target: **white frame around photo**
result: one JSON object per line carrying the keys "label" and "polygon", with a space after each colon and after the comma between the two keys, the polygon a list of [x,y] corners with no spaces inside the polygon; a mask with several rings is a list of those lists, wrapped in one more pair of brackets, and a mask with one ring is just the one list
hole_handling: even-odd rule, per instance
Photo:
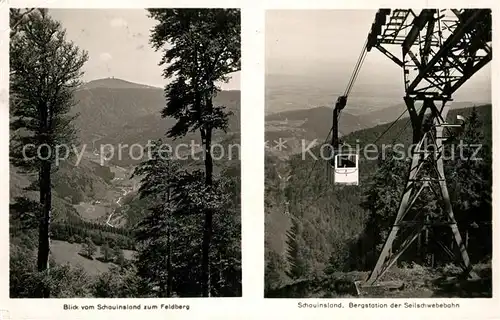
{"label": "white frame around photo", "polygon": [[[5,185],[0,192],[0,320],[113,319],[269,319],[422,319],[500,319],[500,287],[499,283],[500,229],[498,222],[500,160],[498,156],[498,149],[500,109],[495,106],[500,105],[498,90],[492,90],[493,120],[493,236],[493,298],[487,299],[338,299],[264,299],[264,158],[265,78],[265,10],[280,9],[374,9],[404,6],[399,0],[318,0],[314,1],[266,0],[119,0],[48,0],[44,1],[26,0],[0,0],[0,168],[0,176]],[[9,7],[84,8],[135,8],[170,7],[213,8],[222,7],[241,8],[242,26],[241,105],[241,162],[242,288],[243,296],[238,298],[100,299],[10,299],[9,294],[9,135],[8,78],[9,62],[8,50],[9,36]],[[499,50],[500,10],[499,2],[492,0],[467,1],[461,0],[418,0],[403,3],[412,7],[481,7],[493,9],[493,33],[495,50]],[[143,310],[124,310],[110,311],[100,310],[99,305],[141,305]],[[499,88],[500,63],[495,54],[492,63],[492,88]],[[170,309],[168,305],[189,305],[189,309]],[[416,308],[416,303],[435,304],[426,308]],[[157,305],[157,310],[144,310],[145,305]],[[82,306],[92,306],[92,310],[83,310]]]}

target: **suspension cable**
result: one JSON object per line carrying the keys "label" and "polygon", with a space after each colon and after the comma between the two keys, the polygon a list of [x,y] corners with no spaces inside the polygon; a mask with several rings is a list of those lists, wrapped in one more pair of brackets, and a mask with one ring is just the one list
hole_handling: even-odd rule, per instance
{"label": "suspension cable", "polygon": [[[366,39],[353,71],[350,78],[345,91],[344,92],[343,96],[348,97],[351,91],[358,76],[365,59],[367,54],[367,48],[368,40]],[[338,121],[340,121],[341,113],[342,115],[342,110],[339,110],[338,117]]]}
{"label": "suspension cable", "polygon": [[397,119],[393,121],[391,125],[381,134],[376,138],[372,144],[374,144],[380,140],[396,123],[397,121],[401,119],[401,117],[407,112],[406,107],[400,115],[399,115]]}
{"label": "suspension cable", "polygon": [[[367,54],[367,49],[368,39],[366,39],[361,51],[354,69],[344,94],[347,99],[357,79]],[[378,136],[373,143],[374,144],[380,140],[403,116],[406,112],[406,107],[402,112],[383,133]],[[341,114],[342,110],[339,110],[338,119],[339,121]],[[405,127],[408,125],[406,123]]]}
{"label": "suspension cable", "polygon": [[366,57],[367,53],[366,49],[363,55],[362,59],[360,63],[360,67],[359,67],[347,92],[345,93],[348,95],[349,95],[351,90],[354,85],[355,81],[356,81],[359,74],[359,72],[364,61]]}
{"label": "suspension cable", "polygon": [[367,46],[368,40],[366,40],[363,46],[352,74],[347,86],[347,87],[344,93],[344,96],[348,96],[356,80],[365,58],[367,54]]}
{"label": "suspension cable", "polygon": [[[367,54],[367,46],[368,40],[366,39],[352,74],[347,86],[347,87],[344,93],[344,96],[348,96],[358,76]],[[310,170],[306,179],[306,182],[301,189],[302,193],[303,189],[311,177],[311,176],[316,164],[316,162],[314,162],[314,163]],[[333,130],[333,126],[332,126],[323,144],[323,145],[327,142],[329,137]],[[339,110],[338,120],[339,119],[340,119],[341,114],[341,110]]]}
{"label": "suspension cable", "polygon": [[[310,169],[306,179],[305,178],[305,182],[302,186],[299,193],[303,193],[302,192],[307,184],[308,184],[309,180],[311,177],[317,162],[319,161],[314,161],[314,162]],[[331,133],[332,135],[333,128],[334,127],[332,127],[327,135],[325,140],[321,146],[323,146],[328,140],[330,136]]]}
{"label": "suspension cable", "polygon": [[400,138],[402,133],[404,132],[410,123],[411,122],[411,118],[408,118],[407,122],[405,124],[402,128],[395,136],[395,137],[391,143],[391,145],[395,145],[394,144],[398,138]]}

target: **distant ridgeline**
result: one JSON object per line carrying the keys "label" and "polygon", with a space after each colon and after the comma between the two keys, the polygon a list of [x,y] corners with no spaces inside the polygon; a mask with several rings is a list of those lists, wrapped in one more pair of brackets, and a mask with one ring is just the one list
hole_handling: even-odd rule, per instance
{"label": "distant ridgeline", "polygon": [[[110,161],[117,165],[123,166],[134,165],[140,162],[131,158],[129,152],[129,146],[136,144],[144,146],[150,141],[154,141],[161,138],[173,146],[183,143],[190,144],[192,139],[199,144],[200,140],[199,134],[191,133],[184,137],[174,140],[165,138],[165,134],[175,123],[175,119],[161,117],[161,111],[166,105],[163,88],[159,88],[128,82],[123,80],[110,78],[91,81],[80,88],[75,94],[75,99],[78,103],[71,111],[79,116],[75,120],[80,142],[86,145],[86,152],[100,151],[101,145],[111,144],[116,150],[120,144],[124,148],[120,159],[115,151],[115,155]],[[214,105],[222,105],[233,114],[229,117],[229,133],[240,133],[240,91],[220,91],[214,99]],[[214,135],[214,141],[225,139],[226,133],[217,131]]]}

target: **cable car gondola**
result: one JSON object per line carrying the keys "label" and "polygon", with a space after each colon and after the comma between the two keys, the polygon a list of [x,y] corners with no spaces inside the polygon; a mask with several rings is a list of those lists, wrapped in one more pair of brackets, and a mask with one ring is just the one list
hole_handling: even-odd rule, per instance
{"label": "cable car gondola", "polygon": [[334,184],[353,185],[359,185],[359,171],[358,167],[359,159],[358,155],[356,153],[346,152],[342,152],[334,156]]}
{"label": "cable car gondola", "polygon": [[338,98],[333,111],[332,139],[331,144],[333,151],[333,156],[330,161],[330,164],[334,173],[334,184],[343,185],[359,185],[359,171],[358,167],[359,161],[359,157],[357,153],[351,150],[343,150],[346,148],[340,148],[340,144],[338,136],[338,123],[341,111],[345,106],[347,102],[347,96],[345,95]]}

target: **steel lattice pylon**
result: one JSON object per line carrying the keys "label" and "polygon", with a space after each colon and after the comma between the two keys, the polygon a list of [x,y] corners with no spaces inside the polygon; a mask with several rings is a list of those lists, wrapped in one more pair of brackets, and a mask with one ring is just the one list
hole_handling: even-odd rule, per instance
{"label": "steel lattice pylon", "polygon": [[[399,206],[396,219],[376,264],[366,283],[368,285],[373,284],[388,270],[424,230],[427,236],[435,226],[449,226],[466,275],[472,275],[469,257],[456,223],[446,183],[442,154],[443,150],[444,130],[448,127],[458,126],[445,123],[448,110],[447,102],[452,101],[452,94],[473,75],[492,59],[491,38],[491,9],[473,9],[453,10],[425,9],[417,11],[408,9],[382,9],[377,12],[367,43],[367,51],[376,48],[403,69],[405,85],[405,102],[412,122],[414,148],[407,182]],[[431,216],[410,210],[415,203],[426,192],[441,204],[441,210],[437,216]],[[424,115],[430,110],[430,125],[424,125]],[[455,256],[454,251],[440,244],[450,256]],[[429,144],[434,146],[433,150],[427,149]],[[417,106],[421,102],[421,108],[417,112]],[[399,52],[392,52],[395,47]]]}

